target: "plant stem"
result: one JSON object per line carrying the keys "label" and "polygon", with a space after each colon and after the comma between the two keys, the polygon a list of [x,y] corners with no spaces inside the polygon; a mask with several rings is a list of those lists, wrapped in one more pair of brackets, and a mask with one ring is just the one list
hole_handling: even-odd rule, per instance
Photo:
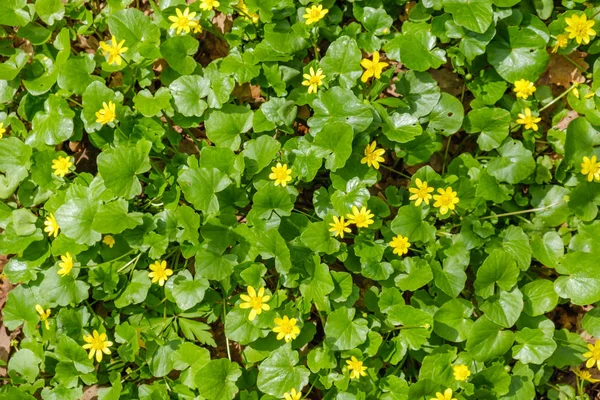
{"label": "plant stem", "polygon": [[[226,315],[226,292],[224,287],[222,285],[223,293],[223,320],[225,319]],[[225,333],[226,345],[227,353],[229,361],[231,361],[232,360],[230,350],[230,346],[228,338],[226,334]]]}
{"label": "plant stem", "polygon": [[515,215],[524,214],[533,212],[544,211],[553,207],[560,203],[559,202],[555,202],[547,206],[535,208],[533,209],[523,210],[512,212],[506,213],[487,216],[478,218],[480,220],[490,219],[494,218],[510,216]]}
{"label": "plant stem", "polygon": [[540,113],[551,106],[555,103],[560,99],[566,95],[576,87],[576,85],[572,85],[571,87],[566,90],[560,95],[557,97],[540,109],[539,110]]}
{"label": "plant stem", "polygon": [[411,177],[405,174],[394,169],[383,164],[380,164],[380,166],[403,177],[409,179],[409,180],[412,179]]}

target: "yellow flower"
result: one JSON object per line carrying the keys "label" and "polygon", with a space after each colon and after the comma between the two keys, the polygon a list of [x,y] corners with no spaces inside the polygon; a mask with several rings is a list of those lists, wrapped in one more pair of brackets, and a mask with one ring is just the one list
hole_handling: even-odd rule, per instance
{"label": "yellow flower", "polygon": [[269,178],[275,181],[274,184],[276,186],[280,185],[284,188],[292,179],[291,175],[292,173],[292,169],[288,169],[286,164],[277,163],[275,167],[271,167],[272,172],[269,176]]}
{"label": "yellow flower", "polygon": [[112,353],[109,349],[113,344],[113,342],[107,340],[107,336],[105,333],[99,334],[97,330],[93,330],[93,335],[84,335],[83,338],[86,343],[83,347],[85,349],[89,349],[89,359],[91,359],[96,355],[97,362],[101,361],[103,357],[103,353],[107,354],[107,355]]}
{"label": "yellow flower", "polygon": [[[191,29],[195,27],[199,22],[192,20],[196,16],[196,12],[189,13],[189,7],[186,7],[183,14],[180,9],[176,9],[177,16],[169,16],[168,18],[172,23],[169,29],[176,29],[176,34],[180,34],[182,30],[186,32],[184,33],[189,33]],[[200,7],[204,9],[204,1]]]}
{"label": "yellow flower", "polygon": [[52,168],[54,171],[54,175],[61,177],[63,177],[67,174],[69,173],[69,168],[74,165],[73,164],[70,157],[65,157],[59,156],[58,158],[52,161]]}
{"label": "yellow flower", "polygon": [[173,270],[167,268],[167,263],[163,260],[161,261],[156,261],[152,264],[149,267],[151,271],[148,275],[152,279],[152,283],[158,282],[160,286],[163,286],[169,276],[173,275]]}
{"label": "yellow flower", "polygon": [[202,27],[198,22],[192,29],[193,33],[198,34],[203,32]]}
{"label": "yellow flower", "polygon": [[125,40],[118,42],[116,36],[112,35],[110,45],[102,41],[99,44],[104,54],[102,55],[107,56],[108,54],[108,64],[120,66],[122,62],[122,58],[121,55],[127,51],[129,47],[123,47]]}
{"label": "yellow flower", "polygon": [[4,136],[2,135],[6,132],[6,128],[5,130],[3,122],[0,122],[0,139]]}
{"label": "yellow flower", "polygon": [[116,116],[116,105],[111,101],[109,101],[108,104],[104,101],[101,109],[95,113],[97,119],[96,122],[104,125],[111,122],[115,120]]}
{"label": "yellow flower", "polygon": [[343,239],[345,231],[347,233],[351,232],[351,229],[347,227],[351,224],[349,221],[345,221],[343,216],[342,216],[338,218],[337,216],[333,216],[333,222],[329,224],[332,227],[328,230],[333,233],[335,237],[339,236]]}
{"label": "yellow flower", "polygon": [[74,260],[68,251],[64,256],[60,256],[60,257],[62,261],[58,264],[60,268],[57,272],[62,277],[70,273],[74,265]]}
{"label": "yellow flower", "polygon": [[450,210],[455,210],[455,205],[459,203],[459,199],[457,196],[457,192],[454,192],[450,186],[446,190],[439,188],[438,191],[439,195],[433,195],[433,199],[435,200],[434,207],[439,207],[440,215],[444,215]]}
{"label": "yellow flower", "polygon": [[363,366],[363,362],[358,360],[357,360],[355,356],[352,356],[350,360],[346,360],[347,366],[348,364],[348,369],[350,372],[350,379],[360,378],[361,376],[365,376],[367,375],[365,371],[367,370],[367,367]]}
{"label": "yellow flower", "polygon": [[49,329],[49,322],[48,320],[51,314],[51,310],[49,309],[48,308],[45,312],[44,310],[40,304],[38,304],[34,307],[40,316],[40,321],[45,323],[46,330],[47,329]]}
{"label": "yellow flower", "polygon": [[393,238],[391,242],[389,242],[389,246],[393,248],[393,253],[401,256],[408,253],[408,250],[411,244],[408,240],[408,238],[403,236],[399,234]]}
{"label": "yellow flower", "polygon": [[431,400],[456,400],[456,399],[452,397],[452,390],[449,388],[445,390],[444,394],[443,394],[439,392],[436,393],[436,398],[432,398]]}
{"label": "yellow flower", "polygon": [[[215,0],[201,0],[200,8],[203,10],[208,11],[214,8],[216,8],[220,6],[220,5],[219,1]],[[196,14],[194,13],[193,13],[194,15]]]}
{"label": "yellow flower", "polygon": [[534,83],[524,79],[515,82],[513,91],[516,93],[516,97],[526,99],[533,94],[536,90]]}
{"label": "yellow flower", "polygon": [[373,166],[375,169],[379,169],[379,162],[383,162],[386,160],[382,157],[386,150],[382,149],[376,149],[377,144],[375,140],[371,144],[366,146],[364,152],[365,157],[361,158],[361,165],[366,163],[369,167]]}
{"label": "yellow flower", "polygon": [[596,341],[594,345],[590,344],[586,345],[590,351],[583,354],[584,357],[588,359],[586,363],[586,368],[592,368],[595,364],[600,370],[600,340]]}
{"label": "yellow flower", "polygon": [[114,237],[111,235],[105,235],[102,241],[105,244],[110,248],[113,248],[115,241]]}
{"label": "yellow flower", "polygon": [[587,176],[587,180],[590,182],[595,179],[596,181],[600,181],[600,162],[597,162],[597,158],[595,155],[590,158],[584,156],[581,165],[581,173]]}
{"label": "yellow flower", "polygon": [[595,36],[596,32],[592,28],[596,22],[592,20],[588,21],[587,16],[583,13],[580,17],[576,14],[569,18],[565,18],[565,22],[567,23],[568,27],[565,28],[565,32],[569,34],[569,39],[575,39],[578,44],[582,43],[587,44],[590,42],[590,36]]}
{"label": "yellow flower", "polygon": [[49,237],[52,236],[57,237],[59,232],[60,227],[59,226],[53,214],[49,214],[51,215],[47,216],[44,222],[45,227],[43,231],[47,232]]}
{"label": "yellow flower", "polygon": [[466,365],[457,365],[453,366],[453,374],[455,379],[459,381],[465,381],[471,374],[470,370],[469,369]]}
{"label": "yellow flower", "polygon": [[293,388],[288,392],[284,393],[284,399],[287,400],[300,400],[302,396],[302,392],[297,392],[295,388]]}
{"label": "yellow flower", "polygon": [[568,44],[569,37],[568,34],[558,34],[556,38],[556,43],[553,48],[552,53],[557,53],[558,49],[561,48],[565,48]]}
{"label": "yellow flower", "polygon": [[415,206],[419,206],[423,202],[428,205],[432,196],[430,193],[434,191],[434,188],[428,186],[427,182],[423,182],[417,177],[415,181],[417,188],[409,188],[409,192],[413,194],[409,198],[409,200],[415,200]]}
{"label": "yellow flower", "polygon": [[319,21],[328,13],[328,9],[323,9],[323,6],[319,4],[320,5],[314,5],[306,9],[306,13],[303,16],[307,25],[310,25]]}
{"label": "yellow flower", "polygon": [[320,68],[315,72],[313,68],[314,67],[310,67],[309,74],[304,74],[303,76],[305,80],[302,83],[303,86],[308,86],[308,94],[315,93],[317,92],[319,86],[323,85],[323,80],[326,76],[321,72],[324,72]]}
{"label": "yellow flower", "polygon": [[275,318],[274,322],[277,326],[273,328],[273,332],[278,333],[277,340],[280,340],[284,338],[286,342],[290,342],[291,340],[295,339],[300,332],[300,328],[296,325],[297,321],[294,317],[290,319],[286,316],[282,318]]}
{"label": "yellow flower", "polygon": [[591,373],[588,371],[583,371],[578,368],[574,368],[573,371],[576,376],[585,381],[587,381],[591,383],[595,383],[600,382],[600,379],[592,378]]}
{"label": "yellow flower", "polygon": [[270,306],[268,304],[264,304],[270,299],[271,295],[264,295],[265,290],[262,286],[257,293],[252,286],[248,286],[248,294],[243,294],[239,297],[245,302],[240,304],[240,308],[245,309],[251,308],[251,310],[248,319],[252,322],[256,317],[256,316],[262,313],[262,311],[266,311],[270,310]]}
{"label": "yellow flower", "polygon": [[373,218],[374,214],[372,214],[370,210],[363,206],[360,211],[356,206],[352,206],[352,213],[348,213],[346,216],[350,224],[355,224],[359,228],[363,227],[367,227],[374,222]]}
{"label": "yellow flower", "polygon": [[361,82],[367,82],[373,75],[377,79],[379,79],[381,75],[383,69],[389,65],[388,63],[384,62],[380,62],[380,55],[378,51],[373,53],[373,57],[372,61],[366,58],[362,59],[361,65],[365,70],[361,78]]}
{"label": "yellow flower", "polygon": [[258,23],[260,19],[259,15],[256,13],[249,13],[249,12],[245,3],[244,0],[239,0],[237,6],[241,11],[243,14],[243,18],[246,19],[251,19],[254,24]]}
{"label": "yellow flower", "polygon": [[533,116],[530,109],[529,108],[525,108],[524,113],[522,113],[518,114],[519,120],[518,118],[516,122],[520,124],[525,125],[525,129],[532,129],[537,132],[538,128],[538,127],[537,123],[541,121],[541,118]]}

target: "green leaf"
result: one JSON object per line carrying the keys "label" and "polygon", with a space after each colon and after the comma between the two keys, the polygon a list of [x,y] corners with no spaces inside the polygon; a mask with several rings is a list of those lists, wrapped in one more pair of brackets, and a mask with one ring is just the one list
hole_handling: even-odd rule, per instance
{"label": "green leaf", "polygon": [[105,86],[103,82],[96,81],[89,84],[82,96],[83,111],[81,115],[86,131],[90,132],[99,131],[103,126],[95,120],[97,120],[96,113],[103,108],[103,103],[107,104],[112,101],[116,105],[117,117],[119,116],[119,104],[123,101],[123,96],[120,92],[115,93],[112,90]]}
{"label": "green leaf", "polygon": [[[171,104],[170,106],[171,95],[168,89],[164,87],[158,89],[154,95],[150,91],[146,90],[139,91],[134,97],[133,100],[135,107],[140,113],[146,117],[161,116],[163,111],[172,111]],[[180,102],[175,102],[178,107],[182,106]],[[196,97],[195,104],[199,103]]]}
{"label": "green leaf", "polygon": [[[388,43],[385,48],[386,52],[391,51],[399,51],[399,59],[408,69],[423,72],[432,69],[436,69],[446,62],[445,51],[436,47],[437,39],[430,31],[414,31],[412,32],[407,32]],[[394,47],[398,48],[395,50]]]}
{"label": "green leaf", "polygon": [[154,24],[151,19],[138,9],[132,8],[128,8],[114,13],[108,18],[108,24],[110,31],[119,41],[125,40],[124,46],[129,48],[126,54],[144,53],[144,52],[157,49],[160,42],[160,31],[157,25]]}
{"label": "green leaf", "polygon": [[435,228],[425,220],[428,211],[422,207],[417,207],[413,205],[408,205],[400,208],[390,227],[393,232],[408,238],[412,243],[421,241],[425,243],[435,240]]}
{"label": "green leaf", "polygon": [[39,363],[42,361],[35,353],[28,349],[22,349],[11,355],[8,365],[8,373],[10,377],[18,382],[20,378],[24,378],[26,382],[34,382],[39,373]]}
{"label": "green leaf", "polygon": [[430,266],[425,260],[414,257],[406,258],[401,261],[400,272],[396,276],[394,280],[397,287],[404,291],[415,291],[430,282],[433,278],[433,274]]}
{"label": "green leaf", "polygon": [[329,122],[333,124],[348,123],[353,129],[355,134],[366,130],[373,120],[372,114],[368,106],[367,106],[356,97],[352,91],[339,87],[335,87],[330,90],[318,92],[318,97],[313,101],[312,106],[314,110],[313,116],[307,120],[311,130],[311,134],[315,135],[322,130],[325,125]]}
{"label": "green leaf", "polygon": [[302,232],[301,239],[303,243],[313,251],[317,253],[333,254],[339,250],[340,244],[332,235],[329,231],[330,227],[328,223],[324,221],[319,222],[310,223],[308,227]]}
{"label": "green leaf", "polygon": [[487,54],[487,60],[506,81],[513,83],[520,79],[524,79],[535,82],[546,69],[550,58],[546,50],[547,41],[542,35],[542,33],[547,34],[547,32],[540,32],[532,25],[522,29],[515,26],[510,26],[505,29],[499,29],[494,39],[488,47]]}
{"label": "green leaf", "polygon": [[36,326],[39,320],[39,316],[35,309],[36,301],[30,289],[22,285],[19,285],[9,292],[6,304],[3,310],[3,322],[9,330],[14,330],[21,325],[24,324],[24,330],[27,335],[36,330]]}
{"label": "green leaf", "polygon": [[323,68],[323,72],[330,81],[337,77],[341,86],[346,89],[353,88],[361,76],[363,72],[360,62],[362,58],[362,54],[355,40],[347,36],[341,36],[329,45],[325,57],[321,60],[320,64]]}
{"label": "green leaf", "polygon": [[490,0],[443,0],[444,10],[452,14],[454,20],[457,24],[477,33],[484,33],[492,23],[493,15],[492,4]]}
{"label": "green leaf", "polygon": [[146,140],[140,140],[135,145],[131,144],[120,144],[119,146],[107,149],[98,156],[98,169],[99,173],[102,177],[107,188],[118,194],[126,199],[130,199],[142,193],[142,187],[136,175],[146,172],[151,168],[149,157],[149,153],[153,144]]}
{"label": "green leaf", "polygon": [[37,112],[32,122],[32,130],[37,140],[48,145],[56,145],[68,139],[72,136],[74,126],[73,119],[75,115],[65,100],[55,95],[51,95],[46,101],[44,105],[45,112]]}
{"label": "green leaf", "polygon": [[531,316],[537,316],[542,315],[554,309],[558,302],[558,296],[554,289],[554,285],[550,280],[541,279],[529,283],[523,286],[522,290],[524,297],[524,312]]}
{"label": "green leaf", "polygon": [[518,281],[519,271],[514,260],[510,257],[508,253],[502,250],[497,249],[492,252],[485,260],[482,265],[478,270],[474,284],[475,289],[475,293],[482,297],[487,298],[494,294],[494,284],[506,291],[511,290]]}
{"label": "green leaf", "polygon": [[182,75],[189,75],[193,73],[196,68],[197,64],[193,57],[193,56],[197,51],[200,43],[190,35],[179,35],[171,37],[161,44],[160,49],[161,53],[169,65],[169,66]]}
{"label": "green leaf", "polygon": [[185,116],[191,117],[192,116],[201,117],[209,105],[203,100],[208,94],[208,81],[204,78],[197,75],[190,75],[180,77],[174,81],[169,85],[169,89],[174,101],[176,110]]}
{"label": "green leaf", "polygon": [[438,103],[441,97],[441,92],[437,83],[429,73],[425,72],[415,72],[410,70],[403,74],[401,78],[396,84],[396,92],[401,95],[403,100],[408,106],[400,107],[398,111],[404,113],[408,113],[415,117],[421,117],[429,114]]}
{"label": "green leaf", "polygon": [[477,320],[473,325],[470,331],[467,339],[466,348],[469,353],[475,360],[483,362],[503,355],[509,350],[514,342],[514,333],[510,331],[502,330],[501,326],[493,322],[484,315]]}
{"label": "green leaf", "polygon": [[[66,90],[80,95],[84,93],[89,85],[93,82],[100,82],[102,78],[92,75],[95,65],[93,57],[90,53],[76,57],[70,58],[60,66],[57,81],[59,87]],[[58,0],[61,5],[63,4]]]}
{"label": "green leaf", "polygon": [[146,299],[148,291],[152,284],[147,270],[134,270],[132,278],[123,292],[114,302],[115,306],[118,308],[123,308],[129,305],[142,303]]}
{"label": "green leaf", "polygon": [[594,308],[585,313],[581,323],[583,328],[591,335],[596,337],[600,336],[600,308]]}
{"label": "green leaf", "polygon": [[310,372],[305,366],[297,366],[299,359],[298,352],[291,350],[291,343],[287,343],[276,350],[258,366],[257,386],[259,390],[265,393],[278,398],[282,398],[284,393],[288,392],[292,387],[299,391],[308,384]]}
{"label": "green leaf", "polygon": [[118,200],[101,205],[95,216],[92,225],[92,229],[103,234],[117,234],[121,233],[127,229],[132,229],[143,223],[142,214],[137,212],[132,213],[128,213],[128,202],[123,199],[116,199]]}
{"label": "green leaf", "polygon": [[253,222],[256,218],[261,219],[270,219],[274,214],[280,217],[290,215],[294,205],[289,193],[287,189],[280,186],[275,186],[270,182],[254,193],[252,208],[248,215],[248,219]]}
{"label": "green leaf", "polygon": [[236,382],[242,373],[238,364],[225,359],[220,359],[216,360],[212,360],[203,368],[199,370],[194,379],[194,382],[199,390],[201,396],[209,400],[230,400],[234,398],[238,390]]}
{"label": "green leaf", "polygon": [[30,15],[25,9],[27,1],[25,0],[6,0],[1,2],[0,3],[0,24],[10,26],[23,26],[27,24],[31,19]]}
{"label": "green leaf", "polygon": [[68,201],[58,208],[55,214],[55,218],[59,225],[62,233],[69,238],[73,239],[80,244],[92,245],[101,240],[102,236],[100,233],[94,230],[92,225],[100,207],[100,202],[87,198],[76,198]]}
{"label": "green leaf", "polygon": [[59,21],[63,18],[65,10],[64,6],[61,0],[36,0],[35,5],[35,10],[42,20],[48,25],[53,25],[55,21]]}
{"label": "green leaf", "polygon": [[243,153],[244,157],[254,162],[246,162],[246,171],[250,171],[254,174],[261,172],[264,168],[270,164],[275,157],[281,146],[281,144],[275,139],[267,135],[263,135],[245,142]]}
{"label": "green leaf", "polygon": [[232,254],[220,254],[210,249],[200,248],[196,254],[195,259],[196,270],[199,275],[207,279],[214,280],[221,280],[230,276],[236,263],[237,257]]}
{"label": "green leaf", "polygon": [[584,156],[590,156],[590,149],[600,145],[600,132],[583,117],[579,117],[572,121],[567,128],[565,143],[564,145],[565,161],[567,165],[579,168]]}
{"label": "green leaf", "polygon": [[307,271],[310,275],[310,278],[303,280],[300,284],[300,292],[304,298],[308,301],[315,303],[320,310],[325,310],[329,308],[328,297],[334,291],[335,287],[331,274],[327,265],[319,262],[318,258],[311,263],[305,263]]}
{"label": "green leaf", "polygon": [[229,310],[225,318],[225,332],[228,338],[237,342],[242,345],[247,345],[266,335],[257,325],[259,320],[249,321],[248,318],[249,311],[238,307]]}
{"label": "green leaf", "polygon": [[517,332],[515,336],[516,341],[518,344],[513,347],[513,357],[525,364],[541,364],[553,354],[557,347],[556,343],[552,338],[547,336],[545,333],[538,329],[523,328],[523,329]]}
{"label": "green leaf", "polygon": [[165,285],[166,294],[172,298],[180,309],[185,310],[192,308],[201,302],[204,297],[205,291],[209,286],[208,281],[198,276],[194,279],[188,270],[184,270],[168,280]]}
{"label": "green leaf", "polygon": [[73,305],[81,303],[88,298],[90,286],[86,283],[75,278],[72,273],[62,276],[58,274],[58,268],[54,267],[46,272],[44,279],[40,285],[40,290],[44,295],[44,299],[52,307]]}
{"label": "green leaf", "polygon": [[342,307],[329,314],[325,327],[326,342],[330,345],[333,350],[350,350],[355,348],[365,342],[369,331],[367,320],[361,318],[353,319],[357,309]]}
{"label": "green leaf", "polygon": [[425,311],[413,307],[408,305],[395,305],[388,312],[387,322],[395,326],[400,325],[405,328],[400,329],[398,337],[407,347],[413,350],[418,350],[427,340],[432,332],[430,328],[433,323],[433,319],[431,315]]}
{"label": "green leaf", "polygon": [[345,165],[352,152],[352,147],[353,131],[351,126],[345,123],[341,123],[335,124],[328,122],[322,128],[316,135],[314,142],[315,146],[329,153],[326,159],[325,167],[331,171],[335,171]]}
{"label": "green leaf", "polygon": [[520,316],[524,306],[523,301],[523,296],[521,292],[517,287],[514,290],[510,291],[499,290],[497,294],[488,298],[485,302],[481,304],[480,308],[490,320],[506,328],[512,327]]}
{"label": "green leaf", "polygon": [[519,268],[523,271],[527,270],[531,264],[532,250],[529,241],[528,235],[524,232],[522,228],[515,226],[509,226],[504,232],[502,244],[503,249],[515,259]]}
{"label": "green leaf", "polygon": [[574,252],[566,255],[562,260],[556,270],[563,275],[556,279],[554,288],[559,296],[565,298],[570,298],[572,303],[578,305],[586,305],[600,301],[600,277],[597,273],[597,254],[593,253]]}
{"label": "green leaf", "polygon": [[439,101],[429,115],[429,123],[427,127],[428,131],[438,132],[445,136],[451,135],[457,132],[462,126],[464,117],[464,109],[462,104],[459,99],[447,93],[442,93]]}
{"label": "green leaf", "polygon": [[435,333],[439,336],[447,340],[455,342],[463,342],[467,339],[474,323],[470,318],[474,311],[474,307],[470,302],[463,299],[452,299],[441,306],[436,312],[434,316],[434,321],[433,328]]}
{"label": "green leaf", "polygon": [[218,146],[223,147],[228,147],[235,151],[239,148],[241,141],[240,134],[248,132],[252,126],[253,111],[244,106],[226,105],[221,109],[211,111],[205,123],[207,137]]}
{"label": "green leaf", "polygon": [[541,237],[536,235],[532,237],[531,245],[534,258],[541,262],[544,265],[554,268],[558,265],[558,261],[564,254],[564,245],[560,236],[554,230],[546,233]]}
{"label": "green leaf", "polygon": [[216,193],[221,192],[231,184],[231,180],[226,175],[226,174],[215,168],[189,168],[184,170],[177,180],[185,196],[186,200],[192,204],[194,208],[208,214],[216,214],[219,210],[219,204]]}
{"label": "green leaf", "polygon": [[470,111],[465,122],[465,131],[468,133],[477,133],[482,132],[478,135],[477,142],[481,149],[485,151],[490,151],[499,147],[508,136],[511,119],[510,113],[504,109],[486,107]]}
{"label": "green leaf", "polygon": [[513,184],[520,183],[530,176],[535,170],[536,165],[532,155],[532,152],[524,147],[522,142],[510,139],[503,144],[498,150],[501,157],[493,158],[488,164],[487,169],[490,175],[494,176],[498,181]]}

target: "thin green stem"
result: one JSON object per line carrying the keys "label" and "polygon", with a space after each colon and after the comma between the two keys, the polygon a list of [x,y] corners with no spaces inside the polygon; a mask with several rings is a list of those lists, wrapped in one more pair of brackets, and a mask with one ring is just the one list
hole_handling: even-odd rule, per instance
{"label": "thin green stem", "polygon": [[563,55],[565,54],[561,55],[568,61],[582,72],[586,72],[588,70],[578,64],[567,55]]}
{"label": "thin green stem", "polygon": [[383,164],[380,164],[380,166],[403,177],[409,179],[409,180],[412,179],[411,177],[405,174],[394,169]]}
{"label": "thin green stem", "polygon": [[566,90],[560,95],[557,97],[540,109],[539,110],[540,113],[554,104],[563,97],[565,96],[576,87],[576,85],[572,85],[571,87]]}
{"label": "thin green stem", "polygon": [[[223,293],[223,320],[225,319],[227,311],[226,310],[226,292],[224,287],[222,285]],[[227,353],[229,361],[233,360],[232,359],[231,357],[230,346],[227,334],[225,334],[226,344]]]}
{"label": "thin green stem", "polygon": [[524,214],[535,212],[544,211],[553,207],[560,203],[561,202],[555,202],[547,206],[524,210],[499,214],[487,216],[478,218],[480,220],[490,219],[495,218],[510,216]]}
{"label": "thin green stem", "polygon": [[293,211],[303,215],[309,218],[314,220],[318,220],[319,219],[311,215],[296,208],[294,208]]}

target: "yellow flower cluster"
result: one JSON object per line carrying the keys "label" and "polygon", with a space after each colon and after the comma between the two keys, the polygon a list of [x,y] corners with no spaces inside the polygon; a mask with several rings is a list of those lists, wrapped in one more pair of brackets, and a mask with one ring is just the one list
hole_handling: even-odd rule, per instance
{"label": "yellow flower cluster", "polygon": [[408,200],[415,200],[415,206],[419,206],[423,202],[429,206],[430,199],[433,198],[434,202],[433,206],[439,209],[441,215],[445,215],[449,211],[455,210],[455,206],[459,203],[459,199],[457,196],[457,192],[453,191],[452,186],[445,189],[439,188],[437,189],[438,194],[430,195],[434,190],[434,188],[428,186],[427,182],[423,182],[418,178],[415,180],[416,188],[409,188],[409,192],[412,193]]}
{"label": "yellow flower cluster", "polygon": [[600,162],[597,161],[597,157],[595,155],[591,157],[584,156],[581,165],[581,173],[587,176],[587,180],[590,182],[594,180],[597,182],[600,182]]}

